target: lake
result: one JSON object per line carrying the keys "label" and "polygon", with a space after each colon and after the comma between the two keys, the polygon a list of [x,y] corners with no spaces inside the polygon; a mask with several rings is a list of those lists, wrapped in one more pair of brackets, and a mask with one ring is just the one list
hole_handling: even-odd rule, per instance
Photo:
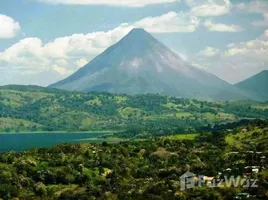
{"label": "lake", "polygon": [[51,147],[51,146],[63,143],[86,143],[84,142],[93,143],[100,143],[106,140],[101,138],[96,138],[105,135],[104,133],[28,133],[22,133],[20,134],[0,134],[0,152],[17,151],[23,151],[28,150],[32,148]]}

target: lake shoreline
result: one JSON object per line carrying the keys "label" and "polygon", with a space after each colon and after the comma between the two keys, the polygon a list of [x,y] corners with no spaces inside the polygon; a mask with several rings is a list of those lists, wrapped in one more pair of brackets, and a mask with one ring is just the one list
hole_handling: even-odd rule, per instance
{"label": "lake shoreline", "polygon": [[35,149],[42,148],[48,148],[57,145],[63,144],[92,143],[99,143],[106,142],[117,143],[121,141],[118,139],[111,139],[102,137],[109,135],[106,133],[92,133],[87,133],[82,133],[16,133],[0,134],[0,152],[7,152],[12,151],[19,152],[24,151],[35,148]]}

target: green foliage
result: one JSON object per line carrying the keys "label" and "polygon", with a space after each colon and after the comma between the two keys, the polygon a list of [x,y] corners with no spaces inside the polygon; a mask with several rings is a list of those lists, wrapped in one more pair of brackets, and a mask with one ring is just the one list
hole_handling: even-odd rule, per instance
{"label": "green foliage", "polygon": [[[268,104],[248,101],[214,102],[205,102],[172,97],[163,96],[155,94],[139,95],[130,96],[128,95],[116,95],[105,92],[99,93],[95,92],[87,93],[68,92],[35,86],[6,86],[0,88],[0,132],[71,132],[108,131],[119,132],[116,136],[125,137],[142,137],[161,136],[169,134],[184,133],[190,133],[202,130],[206,130],[217,125],[225,123],[235,122],[245,118],[268,118]],[[134,132],[132,127],[137,127]]]}
{"label": "green foliage", "polygon": [[[7,199],[92,199],[101,200],[105,199],[118,200],[124,199],[135,200],[159,199],[164,200],[198,200],[202,199],[211,200],[233,199],[240,193],[249,193],[257,199],[267,199],[267,162],[261,158],[268,155],[267,121],[255,120],[245,125],[237,127],[230,131],[211,132],[198,134],[184,135],[176,135],[145,140],[135,140],[113,144],[104,143],[100,144],[63,144],[47,149],[35,149],[25,152],[18,152],[0,153],[0,198]],[[219,171],[224,175],[231,175],[224,169],[231,168],[234,175],[241,176],[246,172],[246,166],[260,166],[261,171],[257,174],[253,174],[248,178],[258,178],[258,188],[251,189],[240,187],[209,188],[206,184],[194,189],[181,190],[180,176],[188,170],[198,175],[203,175],[220,178]],[[234,154],[230,144],[226,142],[226,138],[241,135],[243,129],[249,129],[248,133],[239,140],[243,148]],[[256,142],[255,146],[247,141],[248,136]],[[267,145],[259,145],[263,143]]]}

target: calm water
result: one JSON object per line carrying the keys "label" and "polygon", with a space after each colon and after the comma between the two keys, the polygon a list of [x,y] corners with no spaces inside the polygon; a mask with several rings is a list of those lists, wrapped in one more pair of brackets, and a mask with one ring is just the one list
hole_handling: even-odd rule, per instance
{"label": "calm water", "polygon": [[[95,143],[99,143],[104,141],[104,139],[94,139],[103,135],[105,134],[95,133],[97,134],[91,133],[45,133],[27,134],[23,133],[25,134],[0,134],[0,152],[15,151],[22,151],[27,150],[33,148],[46,147],[50,147],[57,144],[66,143],[77,143],[86,142]],[[85,139],[90,139],[88,138],[92,138],[92,140],[87,140]]]}

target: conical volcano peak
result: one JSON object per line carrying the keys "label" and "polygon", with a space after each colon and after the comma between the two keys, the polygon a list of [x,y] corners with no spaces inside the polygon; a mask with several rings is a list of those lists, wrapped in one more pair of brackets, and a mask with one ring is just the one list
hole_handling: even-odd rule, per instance
{"label": "conical volcano peak", "polygon": [[134,28],[128,33],[131,34],[141,34],[139,35],[144,34],[149,34],[145,29],[141,28]]}
{"label": "conical volcano peak", "polygon": [[213,99],[244,99],[244,94],[240,94],[240,91],[236,88],[221,80],[217,77],[192,66],[184,61],[176,54],[162,43],[156,39],[149,33],[145,30],[140,28],[133,28],[125,37],[115,44],[110,47],[78,71],[69,77],[50,86],[56,88],[74,91],[81,91],[85,92],[94,91],[106,91],[114,93],[139,94],[156,93],[172,96],[192,98]]}
{"label": "conical volcano peak", "polygon": [[145,30],[141,28],[135,28],[131,30],[124,38],[124,40],[126,40],[130,42],[135,42],[150,43],[154,41],[155,42],[157,42],[157,40],[149,33]]}

